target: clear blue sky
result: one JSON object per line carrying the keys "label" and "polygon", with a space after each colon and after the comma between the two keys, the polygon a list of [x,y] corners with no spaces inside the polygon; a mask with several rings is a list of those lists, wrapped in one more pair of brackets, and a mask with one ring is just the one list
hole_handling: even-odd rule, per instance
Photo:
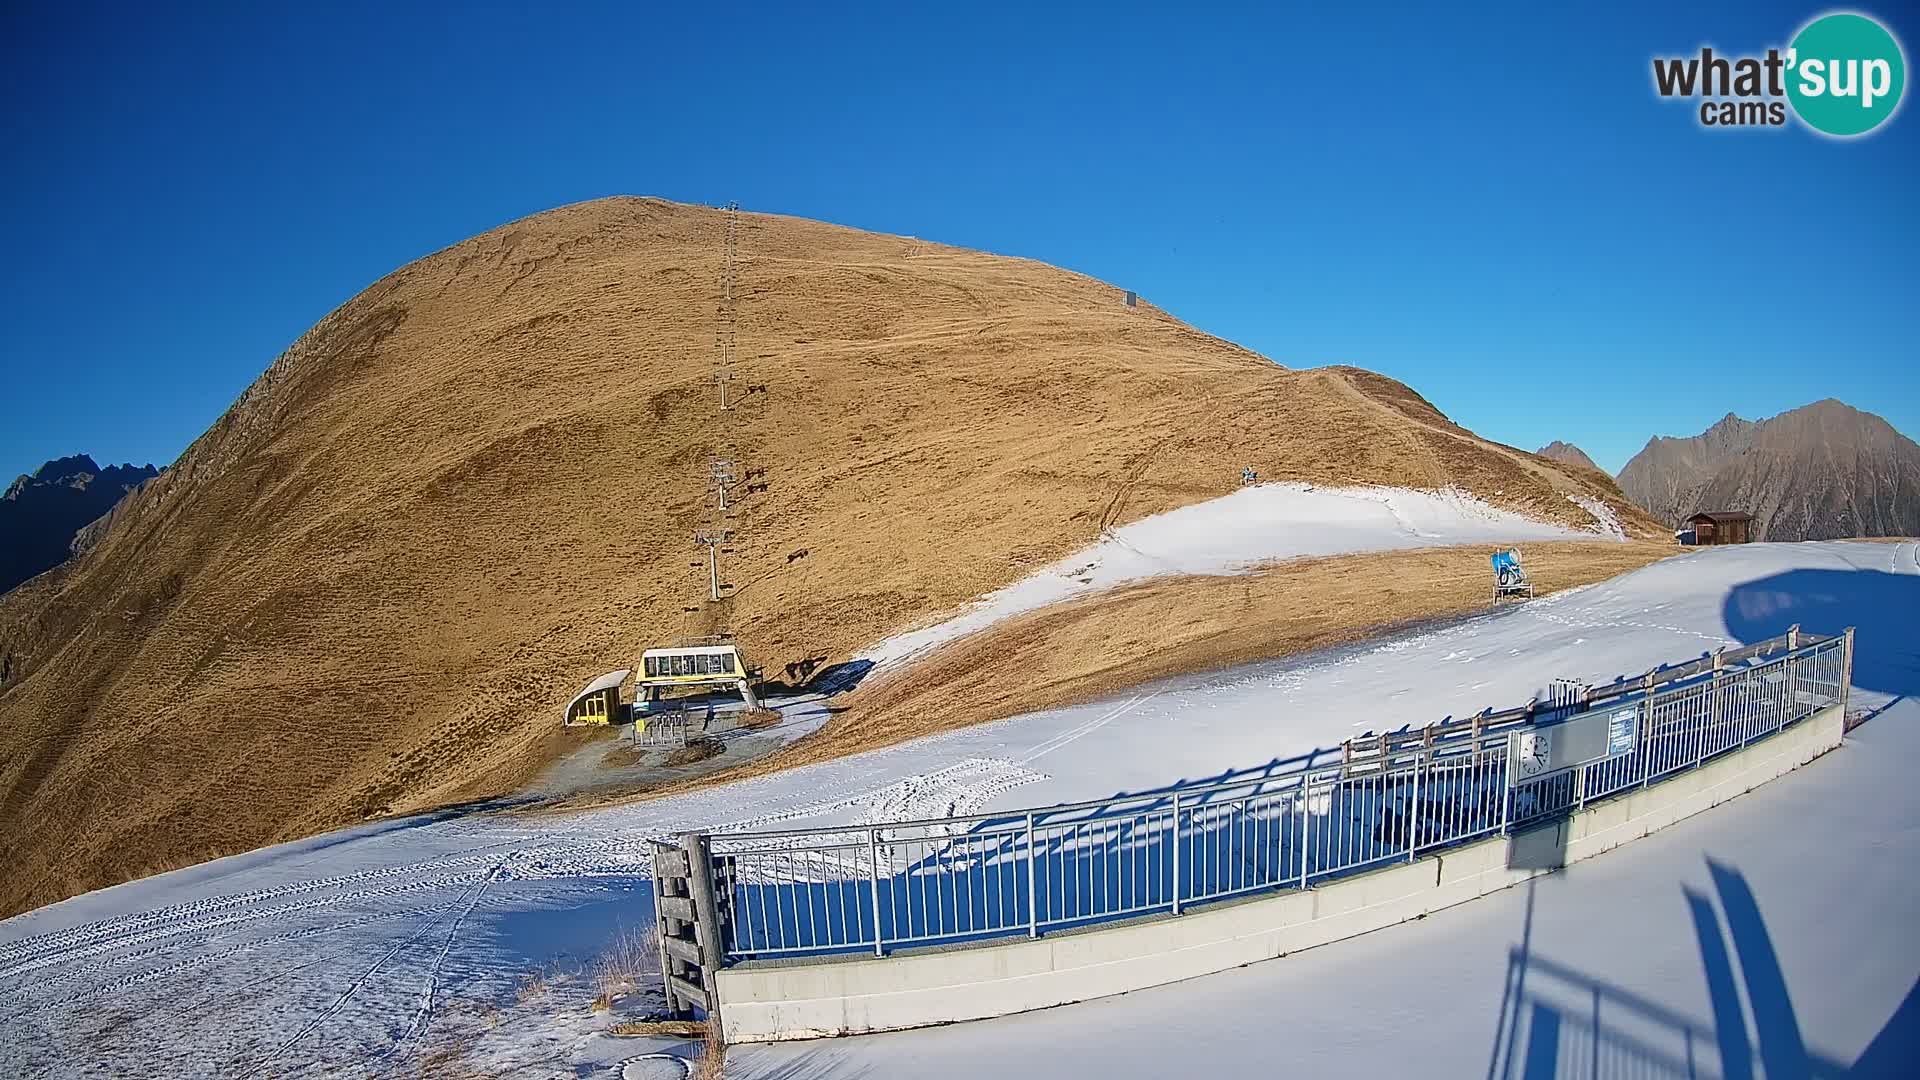
{"label": "clear blue sky", "polygon": [[[832,5],[614,5],[551,19],[505,9],[417,5],[238,5],[227,11],[15,2],[0,9],[0,230],[0,479],[75,450],[113,461],[171,461],[298,333],[395,266],[512,218],[577,200],[626,192],[789,213],[1044,260],[1129,287],[1198,326],[1297,367],[1352,362],[1403,379],[1475,431],[1528,448],[1565,437],[1615,470],[1654,433],[1695,434],[1730,409],[1754,418],[1834,395],[1920,436],[1916,199],[1920,115],[1910,103],[1877,135],[1847,143],[1789,131],[1704,132],[1688,106],[1653,96],[1650,57],[1782,46],[1821,6],[1744,3],[1462,13],[1426,8],[1209,14],[1203,5],[879,5],[859,14]],[[1914,57],[1920,20],[1909,7],[1865,7],[1890,23]]]}

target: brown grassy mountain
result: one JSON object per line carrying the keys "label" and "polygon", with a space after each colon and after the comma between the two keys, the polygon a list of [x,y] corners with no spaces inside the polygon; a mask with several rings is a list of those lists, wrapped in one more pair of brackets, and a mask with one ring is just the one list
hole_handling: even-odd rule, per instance
{"label": "brown grassy mountain", "polygon": [[[765,669],[849,651],[1011,581],[1095,538],[1104,527],[1231,491],[1245,463],[1272,479],[1460,486],[1543,516],[1584,522],[1568,493],[1605,499],[1650,531],[1607,479],[1576,475],[1458,428],[1406,386],[1351,368],[1292,371],[1194,329],[1099,282],[1040,264],[777,216],[741,216],[737,408],[721,417],[710,376],[725,214],[656,200],[612,199],[562,208],[503,226],[412,263],[371,286],[296,341],[172,467],[125,502],[87,554],[0,600],[0,645],[20,658],[0,697],[0,912],[13,911],[157,869],[361,820],[511,788],[558,752],[557,709],[588,678],[684,632],[726,625]],[[690,533],[704,512],[699,478],[722,444],[766,485],[740,505],[727,604],[682,611],[705,587]]]}
{"label": "brown grassy mountain", "polygon": [[1656,517],[1677,526],[1687,517],[1702,510],[1741,510],[1755,514],[1755,539],[1787,541],[1862,536],[1904,536],[1920,534],[1920,447],[1879,417],[1830,398],[1754,423],[1730,414],[1700,436],[1689,438],[1656,437],[1624,467],[1618,479],[1623,490]]}
{"label": "brown grassy mountain", "polygon": [[1572,444],[1556,440],[1534,452],[1539,456],[1561,464],[1575,466],[1596,472],[1603,472],[1582,449]]}
{"label": "brown grassy mountain", "polygon": [[123,497],[159,472],[150,464],[143,467],[128,465],[102,467],[83,454],[48,461],[33,473],[20,476],[0,496],[0,594],[66,560],[81,529],[109,512]]}

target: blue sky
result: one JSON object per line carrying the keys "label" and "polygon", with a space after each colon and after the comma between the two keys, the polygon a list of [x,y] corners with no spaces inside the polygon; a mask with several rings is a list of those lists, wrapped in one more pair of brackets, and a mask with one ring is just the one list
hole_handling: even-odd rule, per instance
{"label": "blue sky", "polygon": [[[0,10],[0,230],[0,478],[76,450],[107,460],[169,462],[303,329],[395,266],[515,217],[577,200],[627,192],[794,214],[1049,261],[1131,288],[1190,322],[1295,367],[1352,362],[1402,379],[1481,434],[1528,448],[1565,437],[1615,470],[1654,433],[1695,434],[1729,410],[1756,418],[1832,395],[1877,413],[1920,436],[1915,191],[1920,119],[1910,104],[1875,136],[1839,143],[1797,129],[1714,133],[1651,90],[1651,56],[1782,47],[1819,5],[1596,5],[1590,11],[1389,9],[1289,12],[1276,7],[995,5],[569,6],[564,19],[505,8],[334,4],[272,14],[255,5],[164,14],[151,6],[15,3]],[[1920,23],[1907,9],[1870,7],[1913,54]]]}

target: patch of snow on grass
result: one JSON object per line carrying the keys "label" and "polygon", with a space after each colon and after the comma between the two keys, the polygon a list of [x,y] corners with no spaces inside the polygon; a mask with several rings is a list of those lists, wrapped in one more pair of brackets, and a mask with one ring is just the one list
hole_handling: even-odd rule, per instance
{"label": "patch of snow on grass", "polygon": [[1593,530],[1608,538],[1623,541],[1628,539],[1615,511],[1603,501],[1578,495],[1568,494],[1567,499],[1579,506],[1595,519]]}
{"label": "patch of snow on grass", "polygon": [[1106,533],[1099,542],[983,598],[957,616],[888,638],[867,650],[861,657],[879,664],[911,656],[1021,613],[1130,582],[1163,575],[1229,575],[1281,560],[1423,547],[1592,537],[1592,533],[1541,521],[1495,507],[1456,488],[1432,491],[1379,487],[1328,488],[1305,484],[1264,484],[1244,488],[1225,496],[1156,515]]}

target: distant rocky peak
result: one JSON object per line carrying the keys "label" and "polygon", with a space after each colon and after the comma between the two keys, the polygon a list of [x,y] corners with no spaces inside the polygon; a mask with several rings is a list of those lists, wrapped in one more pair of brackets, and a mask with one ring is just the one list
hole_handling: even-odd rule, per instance
{"label": "distant rocky peak", "polygon": [[44,483],[63,483],[84,477],[90,479],[100,473],[100,466],[88,455],[83,453],[51,460],[42,465],[33,475],[35,480]]}
{"label": "distant rocky peak", "polygon": [[106,516],[123,497],[159,472],[150,464],[142,467],[127,465],[102,467],[87,454],[78,454],[49,461],[32,473],[18,477],[0,498],[0,593],[58,564],[67,558],[82,527]]}
{"label": "distant rocky peak", "polygon": [[1578,446],[1558,439],[1535,451],[1537,455],[1554,461],[1600,471],[1598,465]]}
{"label": "distant rocky peak", "polygon": [[1741,510],[1755,515],[1754,538],[1766,540],[1822,539],[1849,536],[1911,535],[1920,531],[1920,447],[1878,416],[1829,397],[1757,422],[1730,413],[1693,438],[1655,438],[1621,470],[1619,481],[1623,490],[1651,514],[1677,524],[1699,510]]}

